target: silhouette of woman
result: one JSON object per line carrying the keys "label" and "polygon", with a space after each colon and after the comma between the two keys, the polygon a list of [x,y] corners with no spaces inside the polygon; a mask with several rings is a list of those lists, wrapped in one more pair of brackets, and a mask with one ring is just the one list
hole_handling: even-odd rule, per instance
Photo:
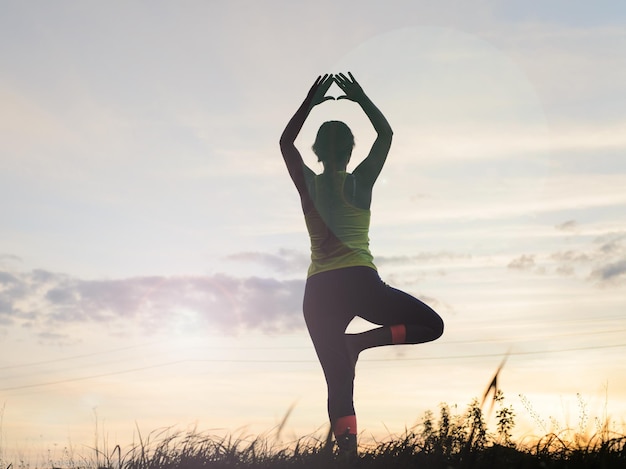
{"label": "silhouette of woman", "polygon": [[[435,340],[443,334],[443,322],[439,315],[424,303],[408,294],[387,285],[379,278],[369,247],[370,206],[373,186],[386,160],[390,148],[393,132],[385,117],[366,95],[349,71],[347,77],[343,74],[321,76],[316,79],[302,104],[288,123],[280,139],[281,151],[291,177],[299,193],[311,244],[311,263],[308,271],[303,306],[305,321],[325,376],[328,389],[328,412],[333,432],[341,453],[356,454],[357,425],[353,401],[353,387],[355,367],[360,352],[369,348],[394,344],[416,344]],[[312,108],[334,97],[324,95],[334,81],[345,94],[337,99],[348,99],[360,105],[375,129],[377,136],[366,158],[350,174],[346,170],[354,145],[353,133],[345,123],[331,120],[321,125],[312,148],[324,168],[318,176],[305,164],[294,142]],[[380,327],[358,334],[346,334],[346,328],[356,315]]]}

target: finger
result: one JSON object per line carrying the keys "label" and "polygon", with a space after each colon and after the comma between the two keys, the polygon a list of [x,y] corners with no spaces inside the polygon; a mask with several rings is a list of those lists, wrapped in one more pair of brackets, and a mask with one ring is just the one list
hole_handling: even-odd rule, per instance
{"label": "finger", "polygon": [[348,72],[348,74],[351,80],[355,83],[356,83],[356,81],[352,74],[350,73],[352,72]]}
{"label": "finger", "polygon": [[315,82],[315,86],[318,86],[323,83],[327,79],[328,75],[329,74],[324,74],[326,75],[319,75],[316,80]]}
{"label": "finger", "polygon": [[345,90],[347,83],[343,80],[339,78],[336,81],[337,84],[340,88]]}

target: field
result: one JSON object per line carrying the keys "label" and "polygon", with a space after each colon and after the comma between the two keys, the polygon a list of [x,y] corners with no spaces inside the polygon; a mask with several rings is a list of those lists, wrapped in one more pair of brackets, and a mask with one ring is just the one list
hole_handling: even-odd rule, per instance
{"label": "field", "polygon": [[[514,442],[511,433],[515,425],[515,414],[512,407],[506,405],[502,392],[495,389],[495,379],[482,400],[475,399],[462,414],[453,414],[447,404],[441,404],[437,416],[432,412],[426,412],[420,424],[401,435],[377,442],[361,443],[357,457],[338,454],[330,435],[313,435],[283,444],[281,432],[288,418],[288,413],[279,426],[267,435],[256,437],[239,436],[217,437],[194,431],[183,433],[164,429],[145,436],[138,435],[138,443],[126,449],[117,446],[109,448],[106,441],[96,444],[88,458],[77,456],[67,449],[61,457],[51,458],[36,469],[67,468],[72,469],[144,469],[213,468],[262,469],[373,468],[399,468],[458,469],[509,468],[532,469],[582,468],[617,469],[626,467],[626,436],[610,429],[607,421],[596,425],[597,433],[584,435],[579,429],[566,429],[548,434],[533,441]],[[0,450],[0,469],[35,469],[27,463],[3,460]],[[495,416],[495,428],[490,432],[486,425],[485,413]],[[492,389],[494,393],[488,409],[484,412],[487,395]]]}

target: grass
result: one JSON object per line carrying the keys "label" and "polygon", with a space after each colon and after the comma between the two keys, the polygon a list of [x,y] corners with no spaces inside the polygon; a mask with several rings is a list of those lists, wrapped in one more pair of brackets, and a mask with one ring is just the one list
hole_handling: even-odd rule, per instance
{"label": "grass", "polygon": [[440,406],[438,418],[428,411],[421,424],[399,436],[360,448],[358,459],[349,460],[338,454],[325,436],[311,436],[280,445],[276,436],[258,437],[217,437],[195,431],[171,433],[167,430],[154,432],[126,451],[117,446],[111,452],[97,451],[96,460],[74,462],[67,457],[61,463],[49,462],[49,468],[170,469],[198,469],[203,468],[226,469],[292,469],[345,468],[350,467],[379,469],[386,468],[473,469],[492,468],[549,469],[572,468],[626,468],[626,437],[606,430],[587,439],[566,440],[562,434],[550,433],[531,444],[518,445],[507,434],[513,423],[508,413],[502,414],[509,422],[500,423],[495,433],[488,433],[478,399],[474,400],[463,414],[454,415],[446,404]]}
{"label": "grass", "polygon": [[[366,469],[398,468],[459,469],[508,468],[531,469],[589,468],[610,469],[626,468],[626,436],[611,431],[605,423],[597,434],[587,437],[570,429],[549,433],[533,442],[521,444],[514,442],[511,437],[515,415],[511,408],[506,406],[502,392],[496,392],[492,402],[497,406],[495,432],[488,431],[483,410],[484,401],[473,400],[464,413],[454,414],[446,403],[441,405],[437,417],[431,412],[426,412],[420,425],[408,430],[404,434],[361,447],[358,458],[350,460],[336,453],[331,439],[324,435],[310,436],[285,444],[279,443],[283,422],[274,433],[258,437],[234,436],[218,437],[196,431],[172,432],[167,429],[154,432],[144,438],[140,434],[138,443],[125,450],[117,445],[110,451],[106,448],[93,448],[94,457],[90,460],[82,458],[77,459],[67,450],[59,460],[49,459],[44,468],[93,469],[198,469],[202,468],[225,469],[304,469],[356,467]],[[0,460],[0,469],[30,469],[26,463],[15,465]]]}
{"label": "grass", "polygon": [[[437,418],[432,411],[426,412],[420,424],[401,435],[360,446],[358,457],[350,459],[337,453],[329,434],[305,437],[288,443],[280,443],[280,435],[292,409],[288,410],[282,422],[273,433],[257,437],[235,436],[219,437],[197,431],[172,432],[167,428],[144,437],[139,433],[139,442],[124,451],[119,445],[109,451],[106,444],[93,448],[94,459],[74,458],[71,450],[66,450],[60,460],[49,459],[44,468],[83,469],[298,469],[339,468],[388,469],[420,468],[437,469],[562,469],[596,468],[601,469],[626,468],[626,436],[611,430],[607,419],[600,425],[596,425],[597,432],[589,437],[584,432],[587,416],[583,401],[579,396],[581,418],[577,429],[557,429],[531,442],[517,443],[511,439],[516,415],[511,406],[507,406],[503,394],[498,388],[497,381],[501,365],[481,400],[474,399],[463,413],[453,413],[448,405],[441,404]],[[495,431],[491,432],[487,429],[484,407],[489,402],[488,416],[495,410]],[[0,469],[31,469],[27,463],[14,464],[3,461],[0,450]],[[525,407],[545,430],[545,426],[526,401]]]}

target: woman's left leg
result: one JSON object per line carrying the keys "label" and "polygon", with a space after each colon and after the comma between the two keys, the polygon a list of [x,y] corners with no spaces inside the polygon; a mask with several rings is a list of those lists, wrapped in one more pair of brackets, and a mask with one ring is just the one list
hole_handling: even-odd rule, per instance
{"label": "woman's left leg", "polygon": [[304,315],[307,327],[325,376],[328,392],[328,413],[332,429],[338,444],[343,451],[355,453],[357,429],[353,398],[354,366],[346,343],[345,329],[353,317],[350,313],[349,296],[344,287],[350,276],[348,271],[342,269],[315,275],[307,280],[304,299]]}

